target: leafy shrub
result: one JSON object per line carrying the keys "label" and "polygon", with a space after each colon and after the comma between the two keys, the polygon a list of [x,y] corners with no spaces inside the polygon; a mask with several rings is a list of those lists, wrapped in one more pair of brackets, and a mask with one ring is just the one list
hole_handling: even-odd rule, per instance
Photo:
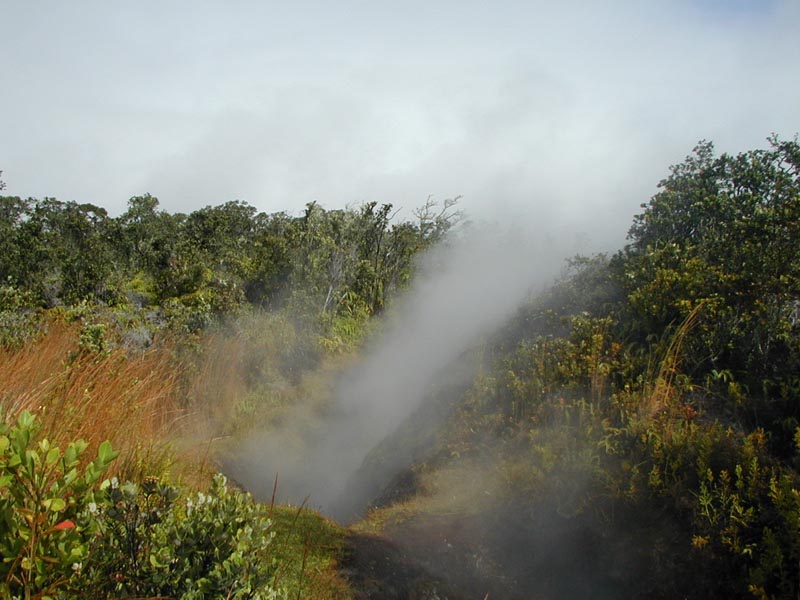
{"label": "leafy shrub", "polygon": [[6,597],[23,595],[26,599],[34,596],[44,598],[66,585],[87,555],[88,549],[84,537],[76,527],[77,515],[91,503],[93,487],[117,455],[107,442],[100,445],[97,458],[81,469],[81,456],[88,445],[82,441],[70,443],[64,451],[44,440],[33,442],[39,427],[33,415],[27,411],[21,413],[13,427],[0,420],[0,559],[0,581],[0,593]]}
{"label": "leafy shrub", "polygon": [[147,480],[141,485],[104,481],[97,501],[83,516],[87,525],[98,532],[89,543],[89,555],[80,573],[81,587],[109,597],[140,597],[163,596],[188,600],[208,598],[262,599],[283,597],[271,586],[275,571],[275,561],[270,557],[271,523],[264,507],[253,502],[249,495],[227,487],[225,477],[217,474],[208,493],[199,493],[179,503],[177,489],[154,480]]}
{"label": "leafy shrub", "polygon": [[34,294],[19,288],[9,282],[0,286],[0,347],[13,348],[20,347],[33,338],[39,333],[39,316],[36,310]]}
{"label": "leafy shrub", "polygon": [[116,477],[97,484],[117,454],[107,441],[100,445],[97,458],[81,468],[81,458],[88,445],[84,440],[70,443],[63,452],[45,439],[35,441],[39,426],[33,414],[23,411],[13,425],[0,422],[0,581],[0,598],[167,597],[188,600],[224,597],[234,599],[278,599],[286,595],[275,587],[276,559],[269,553],[273,535],[268,509],[253,502],[248,494],[227,488],[225,477],[217,474],[209,491],[179,501],[178,489],[149,478],[140,485],[129,482],[120,484]]}
{"label": "leafy shrub", "polygon": [[79,336],[79,346],[81,349],[94,354],[101,354],[107,350],[106,335],[107,325],[103,323],[92,324],[88,323],[81,328]]}

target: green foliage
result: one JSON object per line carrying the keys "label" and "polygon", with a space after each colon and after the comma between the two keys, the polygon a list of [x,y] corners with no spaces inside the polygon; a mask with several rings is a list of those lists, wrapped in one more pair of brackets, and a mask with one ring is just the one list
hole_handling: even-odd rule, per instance
{"label": "green foliage", "polygon": [[64,203],[51,198],[22,200],[17,197],[0,197],[0,236],[3,242],[4,251],[0,261],[0,278],[4,280],[10,277],[36,296],[40,303],[51,306],[61,303],[73,303],[89,297],[108,299],[112,294],[107,285],[114,266],[112,247],[109,242],[114,237],[115,221],[109,218],[105,209],[90,204]]}
{"label": "green foliage", "polygon": [[[652,395],[661,395],[655,383],[616,391],[614,385],[592,398],[592,374],[598,365],[609,365],[611,379],[626,360],[624,355],[598,353],[598,329],[583,322],[574,341],[548,339],[520,349],[512,359],[501,361],[477,379],[450,432],[448,452],[463,459],[471,455],[494,457],[493,475],[504,482],[503,495],[495,499],[514,508],[522,527],[550,510],[613,541],[621,536],[640,536],[651,547],[647,583],[626,582],[649,597],[703,598],[719,595],[735,598],[762,597],[791,598],[797,596],[800,549],[800,479],[796,472],[770,455],[763,430],[748,435],[710,421],[691,404],[691,393],[677,389],[660,398],[654,413]],[[649,586],[662,591],[653,595]]]}
{"label": "green foliage", "polygon": [[[87,464],[81,458],[88,445],[82,441],[70,443],[63,451],[43,439],[37,441],[38,423],[32,414],[23,412],[13,425],[0,424],[0,598],[139,597],[273,599],[287,597],[276,579],[280,564],[272,552],[273,536],[270,508],[254,503],[250,495],[228,488],[224,476],[216,475],[209,490],[181,500],[177,489],[152,478],[140,483],[119,483],[116,478],[98,483],[117,454],[106,441],[99,446],[97,458]],[[285,561],[294,542],[286,541],[280,554]]]}
{"label": "green foliage", "polygon": [[174,331],[186,334],[196,333],[209,327],[213,321],[213,308],[210,297],[203,293],[198,293],[178,299],[170,299],[164,302],[163,311],[165,319],[169,327]]}
{"label": "green foliage", "polygon": [[325,211],[315,203],[309,204],[296,229],[295,268],[289,280],[292,288],[291,302],[302,312],[344,314],[365,308],[369,314],[381,311],[391,290],[402,287],[410,277],[413,256],[430,243],[421,228],[409,223],[389,226],[393,216],[391,205],[372,202],[363,205],[358,211],[352,210]]}
{"label": "green foliage", "polygon": [[648,541],[647,584],[630,590],[648,597],[796,598],[800,579],[800,479],[797,452],[800,333],[796,299],[800,296],[800,146],[771,138],[771,149],[717,157],[705,142],[661,184],[661,190],[634,221],[629,245],[609,260],[602,256],[576,259],[560,282],[524,309],[485,353],[491,360],[468,393],[450,435],[448,451],[464,458],[482,449],[499,458],[495,469],[511,489],[509,503],[535,523],[537,514],[553,510],[608,538],[635,535]]}
{"label": "green foliage", "polygon": [[791,436],[800,416],[795,399],[800,388],[800,336],[797,299],[800,293],[800,146],[797,141],[782,141],[773,135],[770,149],[715,157],[712,144],[704,142],[660,184],[661,190],[636,218],[630,232],[631,244],[614,259],[614,268],[628,297],[624,318],[628,334],[643,339],[682,319],[702,304],[696,333],[689,339],[684,364],[699,380],[713,372],[727,372],[737,384],[736,390],[717,378],[704,378],[717,394],[741,396],[741,390],[749,390],[749,401],[742,407],[757,424],[766,422],[781,453],[791,452]]}
{"label": "green foliage", "polygon": [[[0,279],[29,298],[35,306],[73,305],[85,301],[150,309],[176,333],[196,333],[241,310],[244,304],[289,311],[293,317],[318,330],[324,342],[336,348],[350,347],[361,335],[366,318],[382,310],[391,294],[409,283],[416,254],[445,235],[457,221],[456,200],[447,200],[440,211],[431,199],[416,214],[417,222],[394,223],[392,205],[369,202],[357,208],[329,211],[312,202],[298,218],[282,213],[267,215],[240,201],[205,207],[188,214],[171,214],[159,209],[159,199],[147,194],[130,198],[126,213],[113,219],[101,207],[46,198],[42,200],[0,196]],[[0,324],[5,337],[24,336],[25,324],[0,310]]]}
{"label": "green foliage", "polygon": [[[632,532],[648,541],[648,583],[630,589],[644,596],[797,598],[800,578],[800,403],[800,144],[771,137],[769,149],[717,156],[705,141],[660,184],[660,190],[634,219],[627,247],[613,256],[575,257],[555,286],[522,310],[504,333],[486,344],[486,363],[459,408],[447,440],[447,456],[474,457],[485,451],[496,461],[508,503],[528,525],[550,511],[591,528],[601,539]],[[238,422],[223,431],[244,431],[254,420],[278,418],[295,400],[304,376],[327,355],[355,350],[369,329],[369,322],[414,275],[414,256],[442,238],[460,219],[454,198],[438,206],[430,198],[410,222],[395,223],[392,206],[374,202],[342,210],[327,210],[312,202],[300,216],[260,214],[246,203],[232,202],[182,215],[160,211],[156,197],[134,196],[119,219],[92,204],[0,197],[0,345],[17,346],[37,333],[38,308],[68,304],[65,317],[82,320],[81,349],[104,353],[120,328],[144,327],[147,339],[160,327],[187,341],[227,320],[246,322],[235,343],[221,344],[224,361],[245,381],[231,402]],[[218,478],[209,493],[182,500],[176,490],[157,481],[94,486],[113,454],[108,446],[82,471],[79,441],[62,452],[35,438],[35,420],[23,413],[15,425],[0,428],[0,501],[3,592],[8,596],[94,593],[98,596],[279,597],[291,585],[287,561],[301,562],[297,582],[303,581],[311,542],[294,528],[304,515],[277,529],[268,512]],[[96,319],[97,302],[113,306],[113,319]],[[217,416],[214,390],[206,390],[208,411]],[[330,531],[313,518],[314,537]],[[294,542],[283,547],[273,536],[278,531]]]}
{"label": "green foliage", "polygon": [[276,566],[271,554],[272,526],[265,507],[255,504],[248,495],[228,488],[223,476],[217,474],[208,493],[201,492],[179,503],[178,489],[148,479],[143,484],[104,482],[95,504],[82,517],[98,533],[89,541],[88,554],[74,585],[106,597],[173,597],[187,600],[208,598],[267,599],[285,597],[273,585]]}
{"label": "green foliage", "polygon": [[342,300],[342,308],[338,314],[324,315],[322,320],[324,333],[320,338],[320,344],[327,351],[333,353],[343,351],[354,351],[368,330],[368,322],[370,315],[370,308],[356,292],[348,292]]}
{"label": "green foliage", "polygon": [[36,309],[36,303],[32,293],[19,288],[8,281],[7,283],[0,285],[0,347],[11,348],[21,347],[27,342],[36,337],[39,332],[39,313]]}
{"label": "green foliage", "polygon": [[501,409],[513,423],[539,419],[538,412],[546,409],[550,402],[565,398],[588,398],[594,401],[607,397],[613,386],[621,385],[629,370],[629,360],[622,345],[612,339],[614,321],[610,317],[593,318],[584,312],[565,320],[569,332],[567,336],[537,336],[530,340],[521,342],[516,350],[501,356],[496,374],[484,376],[484,385],[491,386],[493,398],[485,404],[492,410]]}
{"label": "green foliage", "polygon": [[0,565],[0,592],[6,597],[46,597],[56,593],[67,584],[88,554],[87,542],[76,527],[78,516],[90,503],[94,486],[117,455],[106,441],[99,448],[97,458],[81,469],[81,457],[87,444],[80,441],[69,444],[63,451],[46,440],[35,441],[38,426],[33,414],[22,412],[12,427],[0,421]]}
{"label": "green foliage", "polygon": [[100,354],[107,350],[106,337],[107,324],[101,323],[91,324],[87,323],[81,329],[79,336],[79,347],[83,350],[91,353]]}

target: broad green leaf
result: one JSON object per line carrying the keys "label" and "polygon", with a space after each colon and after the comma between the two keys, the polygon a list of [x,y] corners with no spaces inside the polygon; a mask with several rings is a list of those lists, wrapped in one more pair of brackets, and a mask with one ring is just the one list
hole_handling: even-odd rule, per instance
{"label": "broad green leaf", "polygon": [[78,475],[77,469],[71,468],[64,476],[64,483],[66,487],[71,486],[73,482],[77,479]]}
{"label": "broad green leaf", "polygon": [[26,410],[19,415],[17,425],[19,429],[27,430],[31,428],[34,424],[35,420],[35,416],[31,412]]}
{"label": "broad green leaf", "polygon": [[27,450],[25,453],[25,466],[28,472],[28,476],[32,478],[35,476],[36,465],[40,464],[40,458],[37,452],[33,450]]}
{"label": "broad green leaf", "polygon": [[46,509],[54,512],[58,512],[63,511],[66,507],[66,501],[62,498],[49,498],[51,499],[46,499],[43,503]]}
{"label": "broad green leaf", "polygon": [[71,466],[75,464],[81,452],[79,448],[76,443],[70,443],[67,447],[64,455],[64,459],[67,466]]}
{"label": "broad green leaf", "polygon": [[85,483],[88,487],[92,486],[99,478],[101,474],[101,471],[93,461],[86,467],[84,479]]}
{"label": "broad green leaf", "polygon": [[106,467],[112,461],[119,456],[119,452],[113,450],[110,442],[106,440],[99,445],[98,452],[98,457],[102,464]]}
{"label": "broad green leaf", "polygon": [[46,456],[45,461],[48,466],[52,466],[57,462],[60,457],[60,451],[57,447],[53,447],[48,451]]}

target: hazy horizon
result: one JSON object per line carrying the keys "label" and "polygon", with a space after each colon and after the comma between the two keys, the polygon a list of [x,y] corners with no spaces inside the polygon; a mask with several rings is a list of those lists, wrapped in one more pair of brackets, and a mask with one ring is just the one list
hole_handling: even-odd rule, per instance
{"label": "hazy horizon", "polygon": [[601,5],[587,2],[409,2],[399,6],[377,3],[180,2],[121,5],[98,2],[6,3],[0,52],[7,58],[0,101],[0,163],[7,194],[96,203],[119,215],[130,196],[152,193],[165,210],[181,213],[239,198],[265,212],[298,212],[310,200],[330,208],[374,200],[410,210],[432,195],[439,200],[462,194],[462,208],[473,217],[493,219],[502,214],[585,235],[592,246],[621,242],[633,214],[655,192],[657,182],[702,139],[713,139],[719,151],[736,152],[762,146],[772,131],[788,138],[800,130],[800,82],[789,76],[799,49],[800,4],[792,0],[747,1],[683,0],[662,5],[625,0]]}

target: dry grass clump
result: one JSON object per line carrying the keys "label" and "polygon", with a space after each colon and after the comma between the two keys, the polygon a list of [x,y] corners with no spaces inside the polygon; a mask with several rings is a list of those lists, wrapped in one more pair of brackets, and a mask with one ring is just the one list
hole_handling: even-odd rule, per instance
{"label": "dry grass clump", "polygon": [[248,391],[243,372],[243,363],[247,350],[245,341],[241,335],[226,336],[218,334],[209,336],[205,341],[203,354],[195,367],[195,372],[187,391],[187,401],[193,407],[197,424],[209,436],[226,435],[226,425],[236,414],[237,409],[245,400]]}
{"label": "dry grass clump", "polygon": [[698,323],[699,314],[705,304],[699,303],[688,315],[671,336],[654,381],[646,386],[644,397],[639,411],[644,420],[649,420],[660,414],[666,413],[670,408],[674,406],[680,395],[676,387],[676,380],[679,375],[684,346],[688,335]]}
{"label": "dry grass clump", "polygon": [[94,352],[81,341],[82,325],[54,317],[43,325],[43,333],[20,347],[11,349],[0,346],[0,409],[4,418],[13,420],[23,409],[35,413],[42,426],[41,436],[62,447],[77,438],[89,442],[88,461],[100,443],[108,439],[122,455],[113,465],[114,475],[135,480],[151,475],[178,477],[190,485],[204,486],[217,465],[215,461],[238,440],[254,430],[274,428],[287,418],[311,417],[325,408],[330,395],[330,378],[348,361],[346,356],[316,359],[317,336],[300,331],[289,319],[278,315],[260,314],[242,318],[232,330],[217,330],[192,339],[190,348],[163,338],[142,351],[102,343]]}
{"label": "dry grass clump", "polygon": [[305,331],[284,315],[268,313],[253,313],[239,318],[233,330],[211,333],[203,340],[203,352],[196,364],[186,394],[187,403],[191,407],[197,429],[206,439],[235,438],[245,437],[254,431],[279,427],[290,419],[296,419],[303,415],[309,419],[329,408],[332,382],[336,374],[342,372],[353,358],[350,354],[342,353],[332,356],[319,351],[319,335]]}
{"label": "dry grass clump", "polygon": [[114,448],[121,451],[120,458],[113,467],[118,474],[128,477],[147,474],[148,470],[164,470],[169,460],[168,440],[175,435],[187,413],[186,409],[179,408],[178,398],[181,368],[167,345],[155,345],[142,352],[132,354],[122,348],[103,353],[92,353],[81,349],[79,342],[79,327],[55,319],[47,324],[46,333],[17,350],[0,349],[0,403],[5,418],[12,419],[23,410],[34,412],[42,424],[42,436],[63,447],[70,441],[81,438],[89,443],[88,456],[93,456],[96,448],[103,440],[110,440]]}

